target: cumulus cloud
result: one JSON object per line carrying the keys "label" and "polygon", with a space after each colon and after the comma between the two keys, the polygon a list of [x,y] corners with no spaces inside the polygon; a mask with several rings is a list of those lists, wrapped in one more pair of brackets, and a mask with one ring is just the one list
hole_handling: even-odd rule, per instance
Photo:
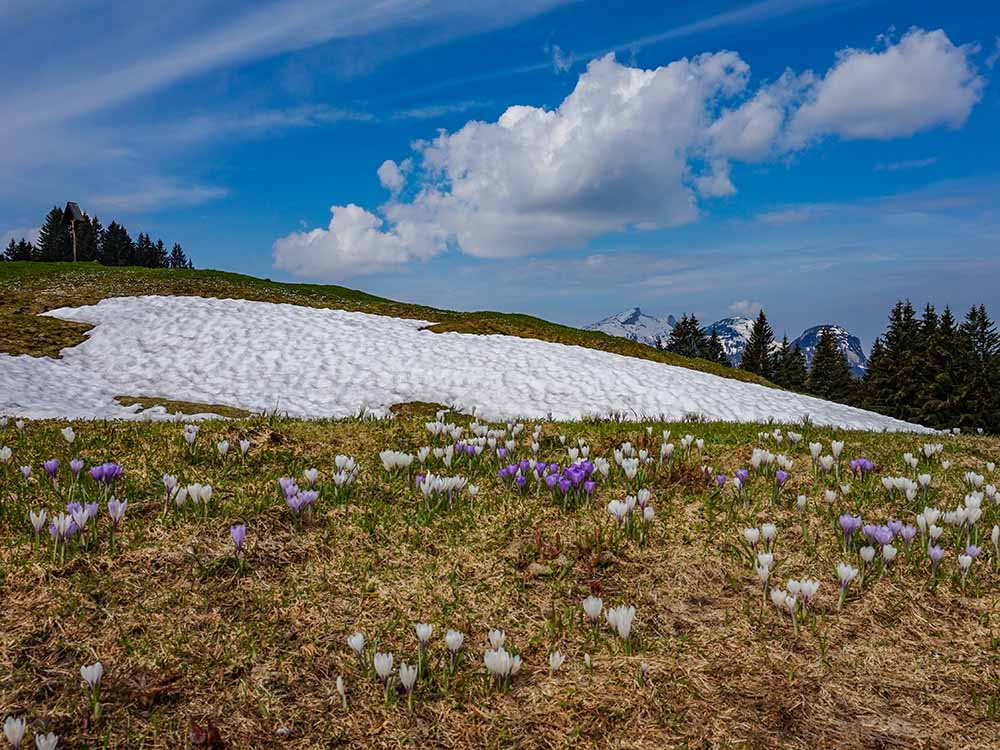
{"label": "cumulus cloud", "polygon": [[734,301],[727,309],[734,315],[750,318],[757,316],[763,307],[759,302],[743,299]]}
{"label": "cumulus cloud", "polygon": [[[410,170],[387,159],[377,172],[391,196],[376,215],[357,207],[333,207],[334,219],[319,240],[301,244],[301,233],[277,240],[274,253],[296,246],[298,260],[291,265],[300,275],[321,276],[335,269],[338,277],[380,270],[377,259],[385,258],[390,266],[442,252],[449,247],[479,258],[513,257],[580,246],[601,235],[634,229],[667,228],[696,221],[706,202],[738,191],[731,177],[732,162],[761,162],[804,147],[823,136],[890,138],[941,125],[961,126],[982,93],[983,82],[970,59],[974,49],[955,45],[940,31],[911,30],[897,43],[885,43],[875,51],[845,50],[826,74],[788,72],[750,91],[750,68],[735,51],[708,53],[649,70],[621,64],[610,54],[590,62],[571,93],[554,109],[511,105],[495,122],[471,121],[458,130],[415,144]],[[338,215],[352,216],[339,238]],[[319,254],[315,263],[308,261],[309,247]],[[403,235],[415,248],[401,246]]]}
{"label": "cumulus cloud", "polygon": [[389,190],[394,195],[401,190],[405,182],[405,177],[402,169],[392,160],[385,160],[376,172],[382,186]]}
{"label": "cumulus cloud", "polygon": [[813,136],[836,135],[849,139],[885,139],[907,136],[935,126],[958,128],[965,123],[974,105],[980,100],[985,82],[977,73],[970,56],[979,50],[975,45],[955,46],[942,30],[930,31],[912,29],[898,42],[878,51],[848,49],[840,52],[836,63],[811,90],[807,101],[796,111],[789,128],[789,136],[793,144],[800,144]]}
{"label": "cumulus cloud", "polygon": [[297,275],[336,279],[404,265],[410,261],[433,256],[446,249],[442,235],[425,226],[416,227],[410,223],[399,222],[391,230],[382,230],[383,220],[374,214],[354,204],[331,208],[332,217],[327,228],[293,233],[276,241],[273,250],[275,267]]}

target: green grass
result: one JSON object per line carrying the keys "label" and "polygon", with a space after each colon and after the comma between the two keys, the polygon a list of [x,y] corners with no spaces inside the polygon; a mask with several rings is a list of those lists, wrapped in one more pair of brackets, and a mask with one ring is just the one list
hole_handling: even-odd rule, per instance
{"label": "green grass", "polygon": [[21,262],[0,264],[0,353],[57,356],[61,349],[81,342],[89,326],[42,317],[38,314],[54,308],[95,304],[105,297],[162,294],[234,298],[354,311],[432,321],[431,331],[479,334],[502,334],[585,347],[693,369],[748,382],[771,384],[755,375],[699,359],[685,358],[625,339],[551,323],[532,316],[493,312],[456,312],[392,301],[340,286],[280,283],[243,275],[207,270],[177,270],[107,267],[92,263],[58,264]]}
{"label": "green grass", "polygon": [[[845,456],[866,455],[886,474],[905,473],[901,453],[920,449],[920,437],[806,429],[802,446],[766,444],[796,461],[783,497],[775,504],[767,479],[753,479],[747,502],[719,496],[698,474],[702,464],[728,474],[747,462],[761,426],[734,424],[648,424],[597,422],[543,424],[540,459],[566,464],[566,446],[585,438],[594,456],[608,457],[624,439],[657,455],[661,429],[672,429],[675,445],[687,431],[705,440],[705,449],[646,476],[657,514],[646,543],[614,532],[604,505],[631,490],[620,470],[600,485],[591,501],[566,510],[545,492],[513,493],[497,479],[495,458],[445,468],[431,457],[435,473],[459,473],[482,488],[474,503],[460,497],[452,509],[425,515],[410,472],[387,476],[377,455],[384,447],[410,451],[432,442],[424,426],[434,406],[410,403],[392,420],[305,421],[263,417],[203,423],[194,452],[187,450],[179,424],[78,422],[73,446],[62,441],[59,422],[30,422],[20,435],[9,423],[0,438],[15,453],[10,467],[0,467],[0,579],[5,601],[0,656],[0,712],[26,716],[32,729],[59,732],[66,747],[187,748],[188,723],[214,721],[230,747],[398,747],[499,748],[605,747],[615,737],[622,747],[940,748],[996,747],[1000,636],[995,559],[984,551],[963,593],[956,570],[957,531],[945,529],[947,559],[933,586],[923,555],[901,555],[895,568],[853,588],[845,609],[838,612],[834,569],[843,554],[833,515],[852,510],[870,520],[911,519],[925,503],[952,508],[963,496],[962,474],[1000,455],[1000,440],[970,436],[945,439],[949,470],[928,462],[934,489],[928,499],[888,498],[877,479],[858,483],[828,511],[820,498],[834,478],[814,479],[805,442],[845,439]],[[62,493],[70,482],[65,466],[72,456],[121,462],[125,475],[116,490],[130,505],[113,549],[103,504],[96,539],[54,563],[49,539],[36,546],[25,516],[29,508],[57,511],[62,503],[40,470],[43,459],[60,457]],[[823,581],[815,612],[799,633],[767,602],[748,566],[740,528],[770,520],[779,524],[774,583],[809,574]],[[413,622],[434,623],[429,672],[420,683],[412,713],[401,696],[386,706],[378,683],[359,668],[344,639],[360,629],[370,644],[411,663],[416,654]],[[525,662],[511,692],[489,691],[481,672],[488,627],[503,628]],[[602,625],[597,634],[581,620],[580,600],[593,591],[608,604],[635,604],[634,656]],[[320,499],[311,518],[297,522],[278,496],[275,478],[320,469]],[[165,510],[161,476],[168,471],[215,488],[208,512]],[[77,669],[100,658],[106,668],[100,722],[90,720]],[[336,498],[330,478],[337,453],[354,455],[361,468],[350,498]],[[449,626],[466,632],[458,674],[447,676],[442,634]],[[244,568],[236,565],[227,531],[234,522],[249,526]],[[558,647],[568,658],[561,674],[548,675],[547,654]],[[345,713],[333,686],[338,674],[347,681],[349,708]],[[804,525],[792,502],[800,491],[809,497]],[[222,438],[234,447],[225,461],[214,450]],[[985,535],[999,512],[991,506],[981,524]],[[236,453],[240,439],[252,442],[245,462]],[[15,469],[23,463],[36,469],[27,483]],[[518,455],[526,455],[530,426],[518,441]]]}

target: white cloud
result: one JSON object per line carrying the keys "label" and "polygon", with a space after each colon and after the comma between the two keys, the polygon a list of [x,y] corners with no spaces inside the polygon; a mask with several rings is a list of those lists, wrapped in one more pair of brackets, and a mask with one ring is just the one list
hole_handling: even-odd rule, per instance
{"label": "white cloud", "polygon": [[0,252],[1,254],[13,239],[16,242],[25,239],[33,244],[37,244],[40,228],[36,227],[34,228],[13,228],[0,233]]}
{"label": "white cloud", "polygon": [[327,229],[316,228],[310,231],[293,233],[276,241],[273,248],[274,267],[296,275],[333,279],[401,266],[412,260],[432,257],[445,249],[443,237],[426,226],[416,226],[403,222],[399,223],[389,231],[382,231],[382,219],[354,204],[331,207],[332,217]]}
{"label": "white cloud", "polygon": [[565,53],[559,45],[553,44],[545,50],[551,55],[553,70],[557,73],[561,73],[568,72],[571,68],[573,63],[572,56]]}
{"label": "white cloud", "polygon": [[894,171],[925,168],[933,165],[939,161],[938,157],[929,157],[920,159],[903,160],[894,162],[876,164],[873,171]]}
{"label": "white cloud", "polygon": [[139,213],[155,211],[167,208],[191,207],[224,197],[228,192],[225,188],[195,184],[186,185],[164,180],[152,180],[139,185],[127,192],[94,195],[87,198],[84,204],[92,213],[96,211],[106,212]]}
{"label": "white cloud", "polygon": [[789,128],[789,137],[792,144],[801,145],[811,138],[826,135],[837,135],[849,139],[865,138],[884,139],[907,136],[937,126],[960,127],[965,123],[973,107],[980,99],[985,82],[977,73],[970,56],[979,49],[974,45],[955,46],[942,30],[929,31],[910,29],[899,42],[879,51],[848,49],[839,52],[836,63],[813,88],[806,101],[795,114]]}
{"label": "white cloud", "polygon": [[[571,93],[554,109],[512,105],[495,122],[471,121],[460,129],[414,145],[414,169],[407,174],[389,159],[378,169],[379,179],[393,196],[379,211],[386,224],[375,223],[361,237],[365,243],[395,246],[403,228],[422,243],[416,257],[443,251],[448,245],[476,257],[513,257],[579,246],[608,233],[683,225],[698,219],[702,202],[737,192],[731,177],[731,161],[759,162],[805,146],[821,134],[839,134],[846,138],[903,136],[938,125],[961,125],[980,95],[982,83],[968,58],[972,48],[954,46],[943,33],[914,30],[880,52],[843,51],[826,75],[789,72],[749,93],[750,68],[737,53],[728,51],[685,58],[652,70],[620,65],[611,54],[590,62]],[[376,271],[379,252],[354,252],[347,239],[322,243],[321,252],[343,256],[335,266],[339,275]],[[801,207],[795,213],[773,212],[758,217],[766,223],[781,224],[801,219]],[[389,253],[389,263],[399,264],[399,253]]]}
{"label": "white cloud", "polygon": [[380,183],[394,195],[398,193],[402,188],[405,182],[405,177],[401,168],[392,160],[386,160],[380,166],[377,171]]}
{"label": "white cloud", "polygon": [[994,48],[985,61],[986,67],[992,70],[1000,58],[1000,37],[996,37]]}
{"label": "white cloud", "polygon": [[728,310],[734,315],[750,318],[757,316],[763,308],[762,304],[758,302],[745,299],[735,301],[729,305]]}

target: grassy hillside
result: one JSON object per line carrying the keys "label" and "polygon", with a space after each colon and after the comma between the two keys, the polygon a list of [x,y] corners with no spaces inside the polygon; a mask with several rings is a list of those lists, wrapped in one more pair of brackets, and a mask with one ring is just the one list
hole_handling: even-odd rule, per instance
{"label": "grassy hillside", "polygon": [[[799,446],[759,439],[759,425],[542,424],[538,459],[567,465],[567,448],[585,439],[592,457],[608,457],[623,440],[659,456],[661,429],[672,429],[675,445],[688,430],[706,442],[630,482],[614,462],[589,499],[566,503],[542,486],[522,492],[497,477],[497,455],[457,459],[450,469],[432,455],[427,464],[437,474],[462,475],[480,489],[429,504],[415,487],[416,467],[387,474],[378,451],[444,444],[427,434],[433,408],[414,405],[392,421],[264,419],[204,423],[191,450],[178,424],[80,423],[70,446],[52,421],[0,428],[0,442],[13,448],[12,464],[0,467],[0,579],[5,601],[0,653],[0,713],[25,717],[32,733],[55,730],[64,748],[221,748],[213,742],[190,743],[189,724],[216,725],[228,748],[606,748],[984,748],[1000,746],[1000,644],[997,561],[988,537],[998,509],[988,504],[978,532],[984,550],[963,582],[956,561],[965,534],[948,525],[940,541],[948,555],[934,576],[920,537],[886,567],[878,557],[838,610],[837,562],[860,564],[860,532],[845,550],[836,516],[850,511],[875,524],[894,517],[911,523],[924,504],[950,509],[964,496],[963,473],[973,470],[996,482],[986,463],[1000,454],[1000,441],[979,437],[947,438],[941,461],[923,461],[919,469],[934,475],[930,491],[912,501],[885,492],[877,475],[909,473],[901,454],[921,449],[915,436],[843,433],[807,427]],[[796,625],[762,593],[741,528],[777,523],[773,587],[806,575],[820,580],[820,590]],[[374,649],[414,665],[417,621],[435,626],[410,708],[397,680],[387,696],[370,666]],[[46,529],[36,541],[26,514],[45,508],[52,519],[70,497],[101,502],[97,517],[57,553]],[[742,500],[733,490],[732,472],[747,465],[755,444],[785,453],[796,463],[779,499],[769,475],[752,476]],[[114,536],[102,490],[86,473],[75,483],[66,465],[73,456],[93,465],[113,459],[124,468],[113,492],[130,503]],[[524,664],[507,691],[493,688],[482,663],[489,627],[503,629]],[[637,609],[627,642],[604,623],[588,625],[580,601],[590,594]],[[319,497],[309,515],[296,516],[279,496],[277,477],[302,477],[308,467],[317,467]],[[640,487],[651,490],[655,519],[618,528],[604,507]],[[212,500],[196,507],[165,502],[163,473],[213,486]],[[841,475],[814,476],[806,443],[846,440]],[[338,493],[332,481],[336,454],[352,455],[360,466],[350,494]],[[105,666],[97,718],[78,669],[99,660]],[[863,455],[875,462],[876,476],[848,480],[847,458]],[[452,672],[443,636],[450,627],[466,634]],[[345,640],[357,630],[366,635],[366,665],[361,667]],[[723,492],[698,473],[705,463],[731,478]],[[243,560],[235,556],[229,528],[247,526]],[[531,456],[529,425],[507,458]],[[61,460],[54,487],[40,465],[50,457]],[[557,649],[567,660],[553,675],[548,655]],[[346,682],[346,708],[335,688],[338,675]],[[215,447],[223,438],[232,446],[224,459]],[[798,492],[808,499],[802,512],[794,504]],[[25,481],[16,466],[35,467]]]}
{"label": "grassy hillside", "polygon": [[62,348],[80,343],[88,326],[41,317],[37,314],[57,307],[93,304],[107,297],[155,294],[192,295],[288,303],[306,306],[339,309],[434,321],[430,331],[509,335],[580,346],[690,368],[749,382],[771,384],[755,375],[702,360],[678,356],[624,339],[555,324],[531,316],[491,312],[456,312],[397,302],[338,286],[280,283],[242,275],[208,270],[177,270],[107,267],[92,263],[60,264],[18,262],[0,264],[0,352],[55,357]]}

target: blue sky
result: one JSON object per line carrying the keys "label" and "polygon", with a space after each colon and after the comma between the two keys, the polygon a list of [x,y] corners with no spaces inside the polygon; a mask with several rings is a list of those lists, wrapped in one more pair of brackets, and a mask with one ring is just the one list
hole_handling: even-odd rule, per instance
{"label": "blue sky", "polygon": [[826,321],[845,324],[869,345],[898,297],[963,308],[983,301],[1000,314],[995,291],[1000,284],[1000,91],[993,78],[1000,69],[1000,8],[996,3],[787,0],[752,2],[621,3],[513,0],[498,4],[331,1],[145,3],[12,0],[0,7],[0,72],[7,83],[0,107],[0,236],[29,234],[52,205],[74,198],[91,213],[184,245],[197,264],[285,280],[332,281],[395,298],[453,308],[519,311],[580,325],[636,304],[655,314],[694,312],[707,321],[764,306],[780,334]]}

